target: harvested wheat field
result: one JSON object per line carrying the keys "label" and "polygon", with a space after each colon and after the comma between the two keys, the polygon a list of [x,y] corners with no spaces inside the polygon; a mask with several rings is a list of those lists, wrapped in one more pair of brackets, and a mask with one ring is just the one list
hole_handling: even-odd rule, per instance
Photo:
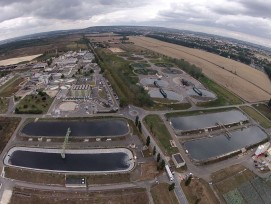
{"label": "harvested wheat field", "polygon": [[155,39],[144,37],[139,37],[129,36],[130,41],[134,42],[136,46],[137,45],[162,54],[175,58],[183,59],[201,68],[204,74],[208,77],[213,80],[217,83],[225,87],[245,100],[249,102],[255,102],[260,101],[269,100],[271,96],[271,83],[267,76],[262,72],[242,63],[229,59],[210,53],[201,50],[189,48],[182,46],[164,42]]}
{"label": "harvested wheat field", "polygon": [[37,54],[39,55],[34,55],[22,57],[13,58],[2,60],[0,61],[0,65],[5,65],[3,66],[8,65],[15,64],[25,61],[30,61],[37,57],[41,55],[42,54]]}
{"label": "harvested wheat field", "polygon": [[110,47],[112,48],[108,48],[111,52],[116,53],[120,53],[125,51],[120,48],[114,47]]}

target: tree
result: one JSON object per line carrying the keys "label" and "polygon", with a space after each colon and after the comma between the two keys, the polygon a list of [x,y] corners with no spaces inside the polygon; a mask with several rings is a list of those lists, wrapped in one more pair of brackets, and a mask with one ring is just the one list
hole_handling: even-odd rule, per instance
{"label": "tree", "polygon": [[156,147],[154,145],[153,150],[153,155],[157,154],[156,153]]}
{"label": "tree", "polygon": [[165,161],[163,160],[161,160],[160,167],[161,171],[162,170],[165,168]]}
{"label": "tree", "polygon": [[271,99],[270,98],[268,105],[270,109],[271,107]]}
{"label": "tree", "polygon": [[146,146],[149,146],[150,144],[150,136],[148,136],[146,140]]}
{"label": "tree", "polygon": [[157,164],[160,160],[160,153],[158,153],[157,156]]}
{"label": "tree", "polygon": [[175,189],[175,183],[171,183],[168,188],[169,191],[171,191]]}
{"label": "tree", "polygon": [[151,134],[153,132],[152,129],[153,131],[153,126],[151,122],[150,127]]}
{"label": "tree", "polygon": [[142,132],[142,126],[140,121],[138,121],[138,129],[141,134]]}
{"label": "tree", "polygon": [[191,182],[192,178],[192,174],[189,174],[189,175],[186,180],[185,182],[185,186],[188,186]]}
{"label": "tree", "polygon": [[136,116],[135,123],[136,126],[138,126],[139,118],[139,116]]}
{"label": "tree", "polygon": [[63,73],[61,76],[61,79],[64,79],[65,77]]}

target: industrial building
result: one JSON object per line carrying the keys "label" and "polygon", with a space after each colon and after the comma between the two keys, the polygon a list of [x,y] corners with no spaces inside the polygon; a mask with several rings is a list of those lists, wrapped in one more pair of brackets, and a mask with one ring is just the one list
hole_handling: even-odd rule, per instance
{"label": "industrial building", "polygon": [[176,153],[178,154],[173,154],[172,157],[172,159],[177,169],[178,168],[185,166],[185,162],[182,157],[180,153]]}

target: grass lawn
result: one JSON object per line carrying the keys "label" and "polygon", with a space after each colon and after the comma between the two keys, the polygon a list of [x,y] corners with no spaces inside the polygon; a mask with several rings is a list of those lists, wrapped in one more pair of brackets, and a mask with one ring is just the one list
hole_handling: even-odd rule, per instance
{"label": "grass lawn", "polygon": [[190,108],[191,108],[191,104],[189,103],[177,103],[169,104],[161,103],[156,102],[152,107],[143,107],[150,110],[186,110]]}
{"label": "grass lawn", "polygon": [[19,90],[19,84],[23,82],[25,80],[22,78],[18,77],[14,77],[2,86],[0,88],[0,97],[9,97],[11,96]]}
{"label": "grass lawn", "polygon": [[[92,175],[79,175],[80,179],[81,177],[85,177],[87,182],[87,184],[91,185],[98,184],[104,184],[121,183],[126,183],[130,182],[130,174],[128,173],[120,173],[118,174],[110,174]],[[74,178],[79,177],[77,176],[70,176]]]}
{"label": "grass lawn", "polygon": [[[52,184],[64,185],[65,183],[65,174],[63,173],[53,173],[45,172],[33,171],[25,169],[16,168],[10,167],[5,167],[5,176],[12,179],[29,182],[31,183]],[[125,173],[121,174],[113,174],[91,175],[83,175],[85,174],[77,175],[69,175],[69,177],[74,177],[72,178],[81,177],[85,177],[87,182],[87,184],[91,185],[98,184],[102,184],[121,183],[125,183],[130,182],[130,174],[128,173]]]}
{"label": "grass lawn", "polygon": [[197,106],[204,107],[211,107],[227,105],[233,105],[242,104],[243,102],[241,99],[229,91],[225,88],[219,85],[210,79],[204,76],[201,76],[199,80],[205,87],[212,91],[216,94],[218,98],[214,101],[207,102],[203,102],[197,103]]}
{"label": "grass lawn", "polygon": [[51,184],[65,185],[65,174],[55,173],[47,173],[35,171],[28,170],[24,169],[9,167],[5,167],[5,177],[21,181],[24,181],[32,183]]}
{"label": "grass lawn", "polygon": [[239,110],[236,108],[222,108],[218,109],[204,110],[189,111],[183,112],[174,112],[165,114],[167,118],[181,116],[190,116],[203,114],[212,113],[220,112],[224,111],[235,110]]}
{"label": "grass lawn", "polygon": [[148,204],[148,197],[145,188],[132,188],[111,190],[99,191],[92,192],[86,191],[79,191],[75,190],[65,191],[56,191],[44,190],[25,188],[15,187],[11,198],[10,203],[17,204],[39,203],[40,204],[54,203],[63,204],[72,203],[77,204],[81,203],[100,204],[108,203],[113,204],[125,204],[129,203],[134,204]]}
{"label": "grass lawn", "polygon": [[168,188],[169,184],[163,183],[159,183],[161,184],[155,185],[151,188],[151,193],[154,203],[155,204],[177,204],[179,203],[175,195],[174,191],[169,191]]}
{"label": "grass lawn", "polygon": [[271,128],[271,121],[265,118],[258,112],[253,108],[248,106],[241,106],[240,108],[247,114],[257,122],[264,128]]}
{"label": "grass lawn", "polygon": [[152,134],[158,141],[158,143],[161,149],[164,150],[165,154],[169,156],[173,154],[178,152],[178,148],[176,147],[172,147],[170,143],[170,140],[172,140],[172,138],[165,125],[161,119],[158,115],[148,115],[143,119],[148,128]]}
{"label": "grass lawn", "polygon": [[22,99],[15,109],[15,113],[22,114],[39,114],[46,113],[48,110],[53,100],[53,98],[52,98],[46,94],[42,94],[44,95],[36,94],[38,95],[28,95]]}
{"label": "grass lawn", "polygon": [[10,138],[17,127],[21,119],[19,118],[7,117],[9,118],[1,117],[0,118],[0,153],[1,153],[7,144],[10,139]]}
{"label": "grass lawn", "polygon": [[158,72],[155,70],[143,68],[138,68],[140,69],[135,69],[134,72],[138,74],[145,75],[154,75]]}
{"label": "grass lawn", "polygon": [[159,62],[154,63],[155,66],[161,67],[170,68],[174,66],[173,64],[169,63]]}
{"label": "grass lawn", "polygon": [[207,182],[202,179],[194,178],[194,180],[193,178],[188,186],[185,186],[185,182],[183,180],[181,183],[182,188],[185,194],[187,199],[188,199],[189,203],[203,203],[214,204],[219,203],[219,202],[214,193]]}
{"label": "grass lawn", "polygon": [[254,104],[253,107],[255,108],[264,115],[270,120],[271,120],[271,108],[270,108],[265,104]]}
{"label": "grass lawn", "polygon": [[106,92],[104,88],[102,88],[102,89],[98,91],[99,97],[103,99],[107,100],[107,96]]}
{"label": "grass lawn", "polygon": [[137,63],[132,63],[131,66],[137,68],[145,68],[150,67],[150,64],[146,63],[136,62]]}
{"label": "grass lawn", "polygon": [[8,109],[8,107],[9,99],[4,97],[0,98],[0,114],[6,113]]}

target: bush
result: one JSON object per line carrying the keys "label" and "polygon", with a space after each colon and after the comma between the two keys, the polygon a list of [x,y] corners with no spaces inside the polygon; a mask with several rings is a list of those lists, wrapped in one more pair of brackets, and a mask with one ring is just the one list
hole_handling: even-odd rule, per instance
{"label": "bush", "polygon": [[173,183],[169,185],[168,190],[171,191],[175,189],[175,183]]}

